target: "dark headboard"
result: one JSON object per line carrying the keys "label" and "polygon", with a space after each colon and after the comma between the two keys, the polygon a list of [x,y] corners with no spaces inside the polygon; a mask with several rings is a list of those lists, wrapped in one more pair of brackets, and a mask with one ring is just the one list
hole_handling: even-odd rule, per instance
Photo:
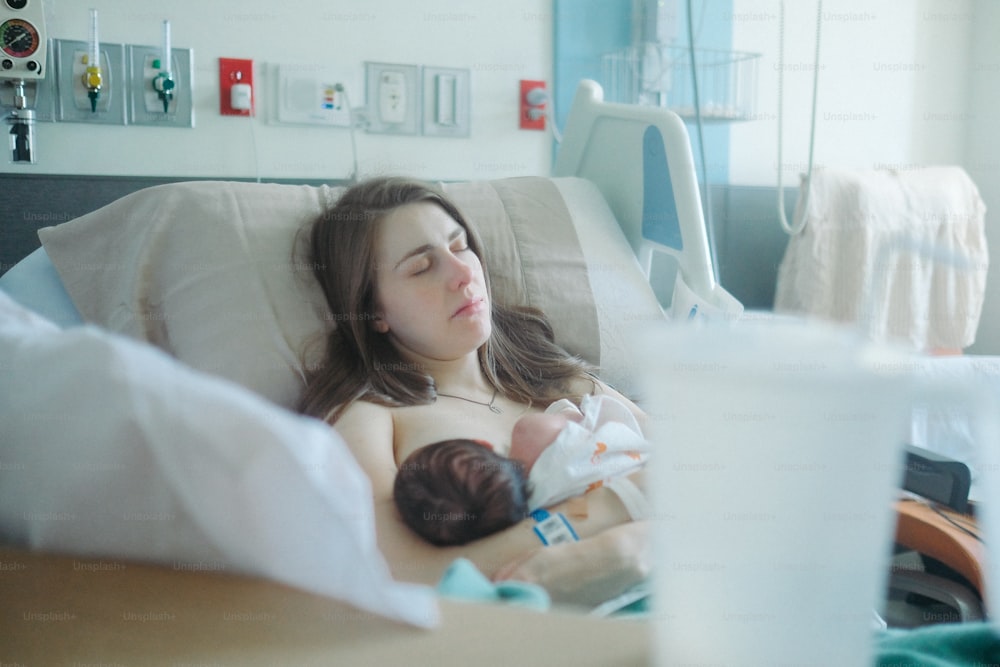
{"label": "dark headboard", "polygon": [[[40,246],[36,231],[43,227],[56,225],[97,209],[121,197],[141,189],[172,182],[198,180],[251,180],[243,179],[171,177],[85,176],[69,175],[0,174],[0,276],[17,262]],[[307,184],[334,183],[338,181],[275,179],[267,182]]]}

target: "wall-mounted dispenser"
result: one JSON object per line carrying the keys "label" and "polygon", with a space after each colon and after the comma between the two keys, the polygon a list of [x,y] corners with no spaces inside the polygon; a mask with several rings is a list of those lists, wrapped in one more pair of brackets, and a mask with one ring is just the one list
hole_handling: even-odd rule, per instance
{"label": "wall-mounted dispenser", "polygon": [[18,163],[36,163],[34,144],[35,111],[31,108],[37,96],[38,83],[46,74],[48,53],[42,0],[3,0],[0,4],[0,85],[12,88],[11,104],[13,108],[6,120],[9,130],[10,153],[12,161]]}

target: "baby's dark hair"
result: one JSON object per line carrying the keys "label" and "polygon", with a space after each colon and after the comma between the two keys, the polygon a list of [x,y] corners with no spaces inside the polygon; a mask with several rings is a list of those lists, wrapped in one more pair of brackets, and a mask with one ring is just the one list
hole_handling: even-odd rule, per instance
{"label": "baby's dark hair", "polygon": [[527,515],[528,482],[521,464],[498,454],[475,440],[455,439],[430,444],[415,451],[401,464],[394,483],[394,500],[405,524],[427,541],[439,546],[460,545],[499,531],[520,521]]}

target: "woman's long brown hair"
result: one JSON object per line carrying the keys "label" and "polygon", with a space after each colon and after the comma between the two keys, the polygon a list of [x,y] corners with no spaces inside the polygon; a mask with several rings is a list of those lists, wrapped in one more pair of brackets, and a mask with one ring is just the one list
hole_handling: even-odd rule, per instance
{"label": "woman's long brown hair", "polygon": [[325,296],[334,325],[325,342],[325,362],[307,369],[306,386],[298,406],[303,413],[335,422],[346,407],[358,399],[389,406],[419,405],[434,402],[436,395],[433,379],[420,367],[403,359],[386,335],[376,332],[372,326],[376,311],[375,257],[378,226],[383,217],[398,207],[419,202],[431,202],[439,206],[467,231],[469,247],[481,261],[492,308],[493,334],[478,350],[480,365],[488,382],[508,399],[531,404],[546,404],[567,394],[573,379],[590,378],[591,367],[558,346],[546,317],[536,309],[501,305],[492,298],[488,271],[477,236],[454,204],[440,191],[427,184],[409,179],[386,177],[364,181],[348,189],[332,208],[320,215],[309,229],[309,262]]}

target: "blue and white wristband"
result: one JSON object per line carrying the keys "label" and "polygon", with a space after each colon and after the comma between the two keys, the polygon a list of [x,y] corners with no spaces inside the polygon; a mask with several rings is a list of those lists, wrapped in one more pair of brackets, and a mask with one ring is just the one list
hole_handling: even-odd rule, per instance
{"label": "blue and white wristband", "polygon": [[568,519],[562,513],[550,514],[546,509],[539,509],[534,511],[529,515],[537,522],[533,529],[545,547],[546,546],[568,542],[580,541]]}

